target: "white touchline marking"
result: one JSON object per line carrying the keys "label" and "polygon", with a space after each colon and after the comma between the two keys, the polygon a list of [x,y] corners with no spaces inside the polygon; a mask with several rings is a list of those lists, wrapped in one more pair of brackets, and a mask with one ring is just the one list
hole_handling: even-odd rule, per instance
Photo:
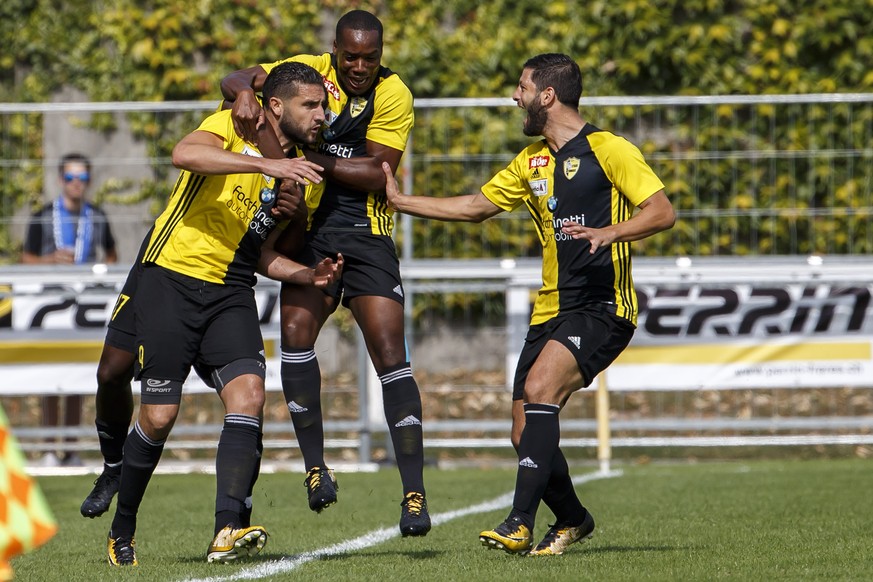
{"label": "white touchline marking", "polygon": [[[186,582],[228,582],[238,580],[253,580],[264,579],[280,574],[289,572],[307,563],[324,557],[333,556],[372,547],[400,535],[399,529],[394,526],[371,531],[359,537],[320,549],[284,557],[279,560],[266,562],[245,569],[232,575],[203,578],[187,579]],[[484,513],[511,506],[515,492],[509,492],[491,500],[464,508],[432,515],[432,524],[436,526],[458,518],[480,513]],[[577,485],[592,481],[622,476],[622,471],[601,471],[573,478],[573,483]]]}

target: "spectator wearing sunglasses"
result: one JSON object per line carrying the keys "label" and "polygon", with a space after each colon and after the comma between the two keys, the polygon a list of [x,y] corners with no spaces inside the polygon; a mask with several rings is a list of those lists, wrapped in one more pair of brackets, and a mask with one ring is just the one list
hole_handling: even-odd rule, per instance
{"label": "spectator wearing sunglasses", "polygon": [[[81,154],[72,153],[64,156],[59,165],[59,177],[61,184],[61,195],[53,201],[44,205],[31,219],[25,236],[22,260],[24,264],[78,264],[113,263],[117,262],[116,244],[104,211],[86,201],[86,194],[90,184],[91,162]],[[51,395],[43,397],[42,410],[42,424],[46,427],[68,426],[75,427],[81,425],[82,405],[82,395],[59,396]],[[75,466],[83,464],[75,451],[50,452],[45,453],[41,461],[46,466]],[[75,438],[67,437],[65,442],[74,442]]]}
{"label": "spectator wearing sunglasses", "polygon": [[90,183],[91,171],[90,161],[81,154],[72,153],[64,156],[59,166],[59,174],[61,185],[61,196],[44,206],[32,217],[25,236],[22,260],[24,264],[78,264],[113,263],[117,262],[116,244],[104,211],[85,200]]}

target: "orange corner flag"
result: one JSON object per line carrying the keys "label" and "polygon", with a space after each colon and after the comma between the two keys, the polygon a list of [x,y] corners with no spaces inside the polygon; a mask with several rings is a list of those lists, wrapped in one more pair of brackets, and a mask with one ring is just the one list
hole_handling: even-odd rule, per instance
{"label": "orange corner flag", "polygon": [[9,560],[15,556],[28,551],[47,542],[57,532],[57,525],[45,499],[37,484],[24,470],[24,459],[16,439],[11,431],[4,411],[0,405],[0,581],[12,580],[12,571]]}

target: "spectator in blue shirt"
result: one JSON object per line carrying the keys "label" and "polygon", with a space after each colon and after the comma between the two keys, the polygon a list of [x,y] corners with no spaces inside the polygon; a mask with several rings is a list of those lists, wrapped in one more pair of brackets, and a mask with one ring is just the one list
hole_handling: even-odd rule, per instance
{"label": "spectator in blue shirt", "polygon": [[[91,179],[91,161],[81,154],[73,153],[64,156],[59,165],[59,171],[62,191],[60,196],[44,206],[32,216],[25,237],[22,258],[24,264],[76,264],[117,263],[116,245],[105,212],[88,202],[86,196]],[[76,426],[81,425],[82,395],[70,395],[62,399],[58,396],[45,396],[43,402],[43,427]],[[67,451],[59,455],[50,451],[41,459],[45,465],[80,465],[81,461],[76,453]]]}

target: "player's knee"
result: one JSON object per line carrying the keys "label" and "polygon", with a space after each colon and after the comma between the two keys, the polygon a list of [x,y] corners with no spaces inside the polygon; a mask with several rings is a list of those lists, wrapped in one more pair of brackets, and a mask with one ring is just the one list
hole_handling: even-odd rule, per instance
{"label": "player's knee", "polygon": [[282,345],[291,346],[313,345],[318,334],[318,330],[310,325],[293,322],[284,322],[281,326],[281,335]]}
{"label": "player's knee", "polygon": [[264,384],[265,374],[264,363],[254,358],[248,358],[235,361],[214,372],[217,383],[220,387],[219,394],[225,404],[226,410],[230,412],[254,415],[258,415],[262,412],[265,402],[265,389]]}
{"label": "player's knee", "polygon": [[570,396],[582,386],[575,383],[571,383],[563,385],[545,382],[528,382],[524,390],[524,401],[527,403],[546,404],[553,405],[563,408]]}
{"label": "player's knee", "polygon": [[555,403],[559,402],[559,390],[546,382],[542,382],[532,378],[528,378],[524,390],[525,401],[535,403]]}
{"label": "player's knee", "polygon": [[225,411],[229,414],[243,414],[249,416],[258,417],[262,416],[265,403],[263,386],[259,391],[257,390],[235,391],[229,394],[222,392],[222,399],[225,405]]}
{"label": "player's knee", "polygon": [[98,391],[102,389],[115,390],[126,390],[130,391],[130,383],[134,371],[130,368],[119,369],[118,367],[99,365],[96,373],[98,387]]}
{"label": "player's knee", "polygon": [[384,341],[375,344],[372,353],[372,361],[377,373],[382,374],[386,371],[396,368],[405,364],[409,361],[405,345],[402,341],[400,343],[389,341]]}
{"label": "player's knee", "polygon": [[133,377],[134,371],[135,357],[134,353],[107,345],[105,346],[98,365],[96,375],[97,376],[98,388],[102,387],[111,389],[122,388],[126,388],[130,391],[129,384]]}
{"label": "player's knee", "polygon": [[140,426],[147,436],[154,440],[163,440],[168,437],[177,417],[179,409],[178,405],[165,404],[167,405],[145,405],[141,406],[138,422]]}
{"label": "player's knee", "polygon": [[263,379],[252,384],[248,389],[248,394],[245,400],[246,405],[244,412],[254,415],[260,415],[264,408],[265,404],[265,389]]}
{"label": "player's knee", "polygon": [[304,309],[298,309],[292,310],[282,309],[280,316],[280,329],[282,345],[294,347],[309,346],[314,345],[323,322],[319,320],[319,316]]}

